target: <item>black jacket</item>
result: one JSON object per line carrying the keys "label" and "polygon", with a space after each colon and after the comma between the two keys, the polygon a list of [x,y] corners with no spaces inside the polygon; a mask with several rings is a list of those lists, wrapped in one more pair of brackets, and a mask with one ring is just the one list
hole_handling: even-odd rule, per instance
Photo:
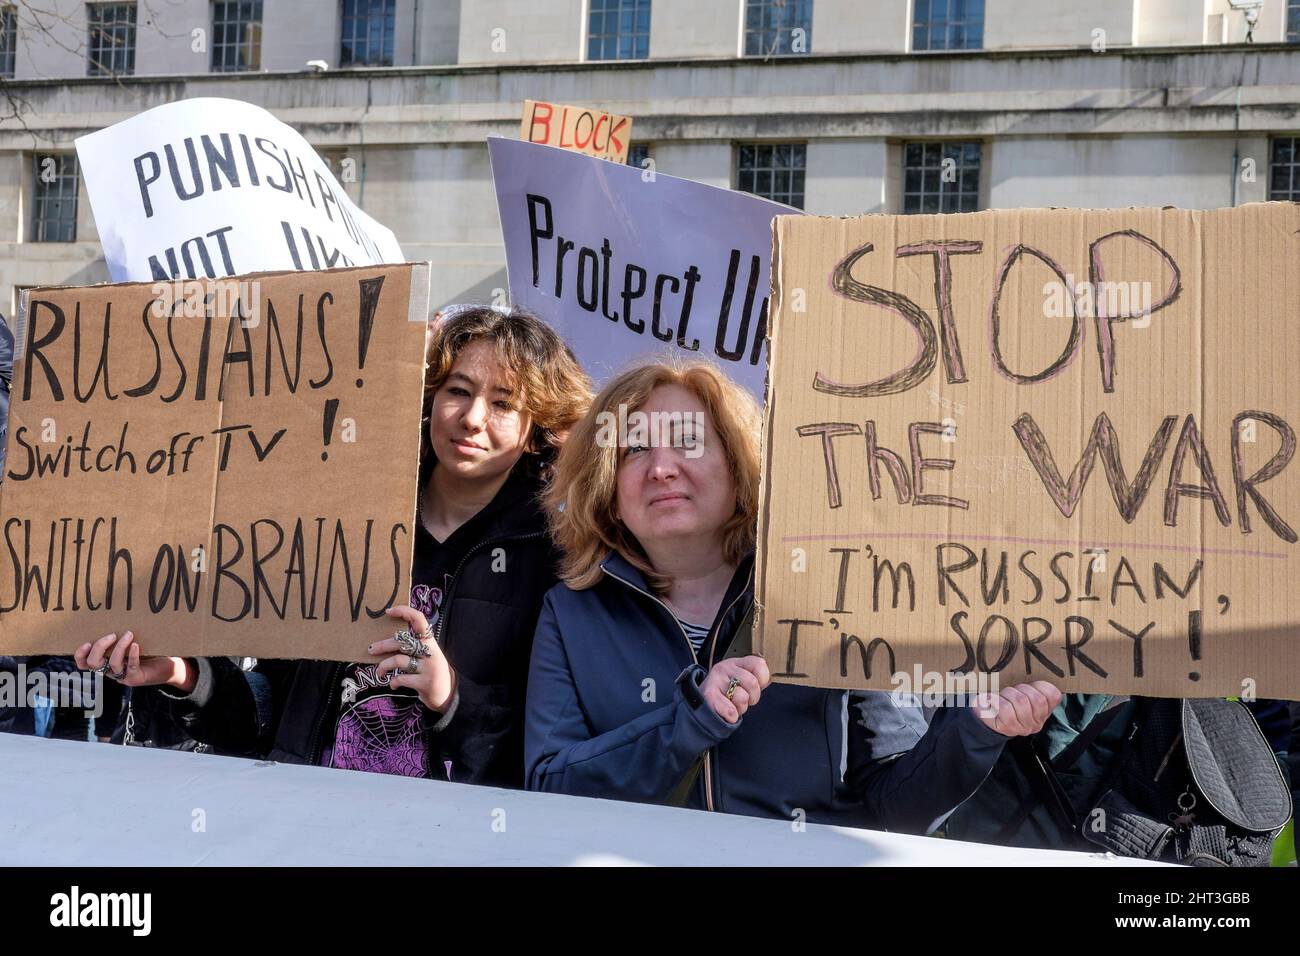
{"label": "black jacket", "polygon": [[[432,729],[442,718],[435,711],[424,714],[432,770],[440,778],[448,761],[452,781],[522,788],[524,698],[533,633],[545,593],[555,582],[556,559],[538,500],[542,482],[531,456],[525,455],[506,484],[483,512],[484,534],[462,560],[442,604],[438,641],[457,675],[459,702],[450,722],[439,732]],[[201,658],[198,684],[186,699],[161,691],[172,714],[190,735],[225,754],[263,756],[286,763],[317,764],[330,741],[339,715],[339,690],[348,664],[328,661],[260,660],[248,678],[229,658]]]}

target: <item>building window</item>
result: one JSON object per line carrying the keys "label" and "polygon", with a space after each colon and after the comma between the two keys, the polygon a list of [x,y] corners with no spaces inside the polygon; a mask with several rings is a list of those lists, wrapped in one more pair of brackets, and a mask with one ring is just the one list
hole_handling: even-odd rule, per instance
{"label": "building window", "polygon": [[394,53],[395,0],[342,0],[342,37],[340,55],[340,66],[392,66]]}
{"label": "building window", "polygon": [[17,34],[15,6],[10,5],[0,6],[0,78],[14,78],[15,72],[16,38]]}
{"label": "building window", "polygon": [[587,47],[587,60],[643,59],[648,58],[651,0],[590,0]]}
{"label": "building window", "polygon": [[981,154],[981,144],[976,142],[930,142],[926,143],[907,143],[904,147],[904,180],[903,213],[949,213],[974,211],[978,208]]}
{"label": "building window", "polygon": [[746,0],[744,52],[746,56],[796,55],[810,53],[812,0]]}
{"label": "building window", "polygon": [[1268,199],[1279,201],[1300,201],[1300,137],[1274,137],[1271,142],[1271,154]]}
{"label": "building window", "polygon": [[76,240],[77,201],[79,175],[75,154],[36,154],[33,159],[34,185],[33,192],[31,242],[71,242]]}
{"label": "building window", "polygon": [[806,144],[744,144],[738,148],[737,177],[737,189],[764,198],[799,208],[804,206]]}
{"label": "building window", "polygon": [[983,40],[984,0],[915,0],[912,47],[914,51],[940,50],[982,49]]}
{"label": "building window", "polygon": [[213,39],[211,68],[213,72],[259,71],[262,28],[262,0],[217,0],[213,5]]}
{"label": "building window", "polygon": [[652,155],[649,144],[633,144],[629,146],[627,160],[627,165],[641,169],[649,168],[647,164]]}
{"label": "building window", "polygon": [[134,71],[136,32],[136,3],[97,3],[87,5],[88,39],[88,53],[87,76],[133,75]]}
{"label": "building window", "polygon": [[1300,0],[1288,0],[1287,7],[1286,32],[1286,38],[1287,42],[1300,42]]}

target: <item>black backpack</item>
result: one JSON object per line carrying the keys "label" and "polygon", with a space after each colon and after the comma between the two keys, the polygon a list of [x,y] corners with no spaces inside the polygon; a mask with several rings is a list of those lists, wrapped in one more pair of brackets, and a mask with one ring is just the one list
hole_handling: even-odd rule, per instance
{"label": "black backpack", "polygon": [[1250,712],[1239,702],[1221,699],[1138,699],[1124,741],[1091,806],[1081,810],[1072,806],[1056,774],[1079,756],[1100,733],[1116,709],[1100,714],[1055,761],[1047,759],[1038,738],[1017,738],[1010,746],[1019,766],[1061,829],[1076,836],[1077,849],[1104,849],[1118,855],[1201,866],[1270,866],[1273,840],[1292,815],[1291,796],[1275,756]]}

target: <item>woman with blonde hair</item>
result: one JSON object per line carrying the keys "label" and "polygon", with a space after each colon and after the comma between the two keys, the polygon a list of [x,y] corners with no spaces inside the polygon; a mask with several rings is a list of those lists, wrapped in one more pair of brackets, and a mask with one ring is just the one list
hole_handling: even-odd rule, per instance
{"label": "woman with blonde hair", "polygon": [[988,774],[1008,737],[1036,732],[1060,699],[1059,690],[1043,682],[1007,688],[975,707],[940,707],[930,719],[919,707],[904,707],[890,695],[772,684],[765,661],[747,653],[753,602],[753,553],[758,505],[760,421],[751,397],[709,363],[647,365],[624,372],[603,389],[560,453],[547,499],[553,536],[563,552],[560,583],[546,595],[532,651],[526,718],[527,785],[530,789],[682,805],[726,812],[929,832],[974,791]]}
{"label": "woman with blonde hair", "polygon": [[524,312],[481,307],[465,308],[436,323],[429,335],[420,440],[419,491],[410,605],[387,610],[404,629],[394,637],[358,649],[357,663],[263,660],[247,675],[227,658],[141,658],[133,634],[111,635],[78,649],[77,662],[136,688],[157,685],[157,700],[194,738],[224,752],[261,754],[287,762],[514,787],[522,786],[523,701],[531,641],[543,596],[555,582],[555,557],[539,500],[550,466],[566,432],[585,411],[590,398],[589,380],[562,339],[540,318]]}

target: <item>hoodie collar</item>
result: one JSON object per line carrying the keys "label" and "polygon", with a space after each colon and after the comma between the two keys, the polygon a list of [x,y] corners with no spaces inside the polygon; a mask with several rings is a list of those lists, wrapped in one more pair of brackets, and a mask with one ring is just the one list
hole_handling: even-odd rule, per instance
{"label": "hoodie collar", "polygon": [[483,540],[545,532],[546,524],[540,498],[543,488],[543,481],[536,465],[526,454],[514,466],[507,480],[488,504],[465,523],[475,525],[475,537]]}

